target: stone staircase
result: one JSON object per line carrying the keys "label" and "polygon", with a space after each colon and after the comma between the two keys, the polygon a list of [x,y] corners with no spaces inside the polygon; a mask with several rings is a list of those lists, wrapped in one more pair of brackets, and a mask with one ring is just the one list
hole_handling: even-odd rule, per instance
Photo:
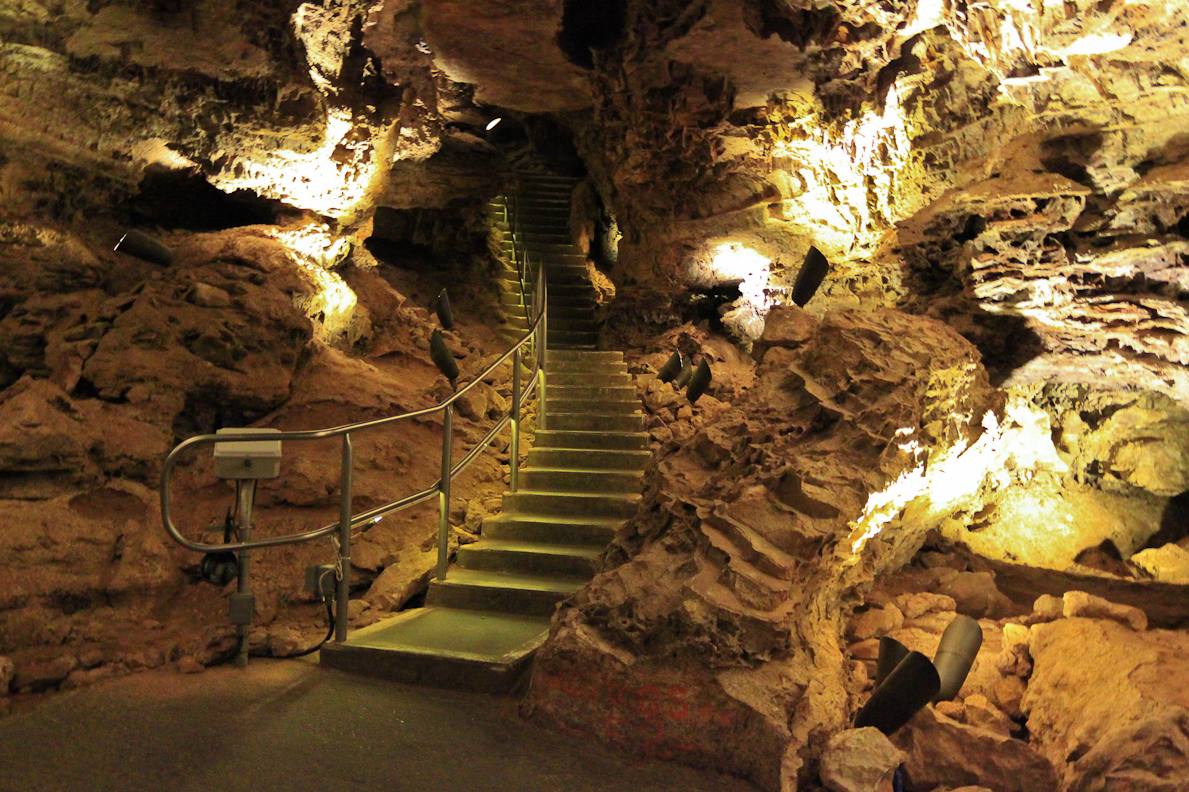
{"label": "stone staircase", "polygon": [[[598,329],[595,314],[595,291],[586,273],[586,258],[582,250],[572,242],[569,227],[571,194],[578,180],[562,177],[521,174],[519,188],[514,195],[500,197],[487,205],[504,235],[503,252],[510,260],[520,253],[526,254],[531,268],[542,262],[546,263],[549,313],[548,344],[550,348],[595,349]],[[508,319],[503,333],[510,339],[522,337],[529,324],[517,274],[509,270],[500,280],[502,302]],[[515,218],[519,232],[514,242],[511,221]]]}
{"label": "stone staircase", "polygon": [[[352,633],[345,644],[331,643],[322,648],[321,663],[332,667],[401,681],[499,693],[512,690],[528,669],[532,655],[548,635],[550,617],[558,603],[591,578],[596,560],[610,539],[638,507],[642,472],[650,456],[639,399],[620,352],[594,351],[597,334],[593,313],[593,290],[585,280],[585,258],[568,240],[569,194],[573,182],[551,177],[526,177],[516,198],[521,234],[518,242],[532,261],[544,262],[549,290],[549,320],[545,375],[545,427],[538,426],[526,466],[520,469],[518,491],[504,494],[502,513],[484,521],[481,541],[460,547],[445,580],[432,580],[425,605]],[[503,280],[503,299],[508,318],[507,333],[519,338],[528,326],[517,273],[509,272]],[[511,228],[507,226],[505,201],[491,207],[511,249]]]}

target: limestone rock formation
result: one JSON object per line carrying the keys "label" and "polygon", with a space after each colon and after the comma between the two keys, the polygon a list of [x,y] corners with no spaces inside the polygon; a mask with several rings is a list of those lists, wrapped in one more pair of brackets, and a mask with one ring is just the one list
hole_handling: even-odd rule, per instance
{"label": "limestone rock formation", "polygon": [[1063,773],[1063,790],[1153,790],[1174,788],[1186,784],[1189,772],[1185,680],[1186,637],[1182,632],[1159,631],[1137,632],[1115,622],[1073,618],[1035,626],[1029,648],[1035,664],[1023,705],[1029,728],[1040,748]]}
{"label": "limestone rock formation", "polygon": [[877,729],[868,727],[864,729],[849,730],[841,732],[829,741],[822,756],[820,773],[823,784],[833,792],[867,792],[890,782],[893,774],[906,757]]}

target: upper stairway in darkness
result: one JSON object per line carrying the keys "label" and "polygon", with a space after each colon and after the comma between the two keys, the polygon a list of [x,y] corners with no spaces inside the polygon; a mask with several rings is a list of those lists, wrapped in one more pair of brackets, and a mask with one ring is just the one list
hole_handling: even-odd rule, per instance
{"label": "upper stairway in darkness", "polygon": [[[572,240],[570,229],[570,197],[579,180],[566,177],[520,174],[518,189],[512,194],[499,197],[488,204],[488,210],[504,237],[501,250],[508,259],[527,258],[530,271],[539,263],[545,263],[549,309],[548,344],[550,348],[595,349],[597,344],[596,293],[587,273],[586,255]],[[529,324],[518,272],[509,269],[500,277],[501,297],[508,318],[504,334],[510,339],[522,336]]]}
{"label": "upper stairway in darkness", "polygon": [[[500,515],[484,520],[480,541],[460,547],[445,579],[431,582],[425,607],[408,610],[351,634],[345,644],[331,643],[322,648],[321,662],[331,667],[402,681],[500,693],[512,690],[525,675],[534,653],[548,635],[550,618],[557,605],[590,579],[604,547],[639,507],[642,473],[650,455],[640,403],[620,351],[595,351],[594,290],[587,279],[585,256],[569,240],[569,196],[576,182],[559,177],[523,176],[518,193],[495,200],[488,207],[508,249],[544,265],[548,290],[548,338],[544,374],[545,427],[538,425],[526,465],[520,469],[518,491],[505,493]],[[529,326],[518,268],[500,279],[509,337],[519,339]]]}

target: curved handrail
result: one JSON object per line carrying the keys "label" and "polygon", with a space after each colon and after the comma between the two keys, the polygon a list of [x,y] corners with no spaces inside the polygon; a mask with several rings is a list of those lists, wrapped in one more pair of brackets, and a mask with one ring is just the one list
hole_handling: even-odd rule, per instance
{"label": "curved handrail", "polygon": [[[241,505],[245,510],[243,541],[214,545],[187,540],[172,522],[170,486],[180,456],[191,449],[221,442],[262,441],[259,433],[206,434],[187,439],[170,451],[163,465],[160,488],[162,521],[169,536],[180,545],[196,552],[239,552],[239,593],[247,596],[251,549],[300,543],[336,534],[337,567],[335,637],[341,643],[347,636],[352,531],[359,526],[439,495],[439,511],[437,577],[444,580],[448,565],[450,489],[452,480],[480,454],[509,422],[513,423],[510,443],[511,491],[517,490],[519,455],[519,431],[521,407],[538,383],[540,388],[538,427],[545,429],[545,363],[547,351],[548,313],[547,287],[544,266],[540,265],[531,293],[531,320],[525,334],[470,382],[437,405],[397,415],[320,430],[275,432],[267,435],[268,441],[299,442],[342,437],[339,521],[304,533],[250,540],[250,516],[255,484],[243,491]],[[443,439],[441,475],[433,485],[417,493],[357,515],[352,515],[353,433],[431,414],[443,412]],[[452,464],[453,404],[505,362],[512,356],[512,402],[508,412],[457,465]],[[519,240],[519,215],[515,208],[509,220],[522,296],[525,292],[528,257]],[[526,389],[521,388],[522,349],[531,341],[533,345],[533,373]],[[240,642],[240,660],[247,662],[246,624],[236,621]]]}
{"label": "curved handrail", "polygon": [[[308,532],[236,543],[208,544],[188,540],[178,531],[171,518],[170,485],[174,468],[182,453],[192,448],[224,442],[250,441],[261,442],[261,435],[253,433],[225,433],[194,436],[177,445],[168,455],[163,467],[160,487],[162,520],[166,531],[175,542],[195,552],[236,551],[310,541],[330,534],[339,529],[338,522]],[[542,306],[524,336],[468,384],[437,405],[397,415],[320,430],[290,431],[269,434],[266,439],[295,442],[328,439],[435,413],[452,405],[530,341],[544,319]],[[441,478],[434,485],[416,494],[352,517],[352,528],[376,518],[422,502],[441,490]],[[476,446],[480,452],[509,421],[506,415]],[[473,450],[466,458],[451,470],[451,479],[463,470],[479,452]],[[526,394],[531,392],[539,377],[539,359],[535,363],[533,376],[524,390]]]}

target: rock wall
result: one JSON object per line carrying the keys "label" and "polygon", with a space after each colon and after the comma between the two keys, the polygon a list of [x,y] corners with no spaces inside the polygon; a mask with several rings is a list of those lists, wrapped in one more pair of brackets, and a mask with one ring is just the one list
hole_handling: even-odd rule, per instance
{"label": "rock wall", "polygon": [[[1167,397],[1093,393],[1077,388],[1004,392],[990,384],[975,349],[945,324],[891,310],[834,310],[820,320],[797,308],[776,308],[755,345],[756,367],[732,346],[689,324],[654,339],[633,361],[656,453],[640,511],[604,556],[604,571],[560,609],[535,669],[527,706],[540,717],[581,729],[625,750],[680,760],[746,776],[767,789],[795,789],[816,782],[817,763],[827,739],[845,727],[870,690],[879,637],[886,634],[931,657],[945,628],[958,612],[981,620],[985,638],[979,659],[958,700],[921,714],[898,738],[914,792],[974,784],[1025,791],[1056,788],[1067,762],[1047,749],[1022,700],[1051,700],[1047,688],[1026,686],[1032,667],[1011,661],[1012,630],[1041,618],[1031,615],[1038,591],[1012,582],[1011,565],[1060,570],[1070,579],[1052,582],[1057,593],[1076,586],[1116,597],[1124,584],[1138,587],[1131,601],[1143,608],[1150,576],[1125,560],[1151,542],[1161,545],[1180,528],[1157,536],[1169,499],[1109,472],[1108,453],[1087,467],[1051,429],[1074,412],[1093,420],[1093,404],[1119,417],[1109,448],[1159,440],[1147,433],[1129,434],[1147,405]],[[716,375],[710,393],[693,404],[654,374],[673,348],[708,361]],[[1162,604],[1153,590],[1152,617],[1164,625],[1183,625],[1189,612]],[[1124,561],[1108,568],[1093,556],[1108,544]],[[1115,618],[1110,608],[1066,614]],[[1053,514],[1037,510],[1046,497],[1060,506]],[[1137,453],[1153,464],[1177,455]],[[1158,479],[1175,482],[1179,468],[1167,467]],[[951,554],[954,541],[979,551]]]}
{"label": "rock wall", "polygon": [[[265,426],[287,429],[325,428],[435,404],[450,391],[428,359],[429,304],[449,278],[460,326],[446,337],[467,379],[491,364],[501,343],[489,325],[496,300],[478,263],[418,272],[375,260],[364,247],[347,247],[337,275],[314,265],[299,243],[326,233],[319,224],[293,227],[253,226],[205,234],[177,232],[162,237],[175,253],[171,266],[153,265],[100,247],[111,231],[103,225],[82,233],[47,224],[11,221],[2,226],[0,294],[10,307],[0,325],[4,378],[0,395],[0,589],[0,653],[15,662],[14,692],[35,692],[183,659],[193,667],[222,660],[231,646],[223,590],[199,581],[197,556],[166,541],[156,489],[166,453],[181,439],[227,426]],[[432,510],[423,508],[388,518],[361,535],[354,554],[356,588],[363,591],[379,574],[384,583],[351,609],[357,624],[400,606],[424,587],[434,558]],[[304,565],[333,560],[333,549],[321,544],[256,553],[253,586],[259,598],[253,649],[280,656],[314,643],[325,633],[325,612],[302,591]],[[285,446],[281,477],[260,486],[255,521],[259,535],[293,534],[337,519],[339,448],[330,442]],[[437,480],[441,422],[429,419],[359,437],[353,493],[356,510],[386,503]],[[174,519],[187,535],[218,544],[224,514],[235,493],[214,477],[209,451],[181,462],[174,484]],[[488,455],[461,477],[453,518],[463,542],[496,502],[504,471],[497,456]],[[456,454],[474,443],[506,405],[510,371],[499,371],[459,408]],[[353,299],[349,312],[335,316],[327,284]],[[496,446],[506,461],[506,440]]]}

